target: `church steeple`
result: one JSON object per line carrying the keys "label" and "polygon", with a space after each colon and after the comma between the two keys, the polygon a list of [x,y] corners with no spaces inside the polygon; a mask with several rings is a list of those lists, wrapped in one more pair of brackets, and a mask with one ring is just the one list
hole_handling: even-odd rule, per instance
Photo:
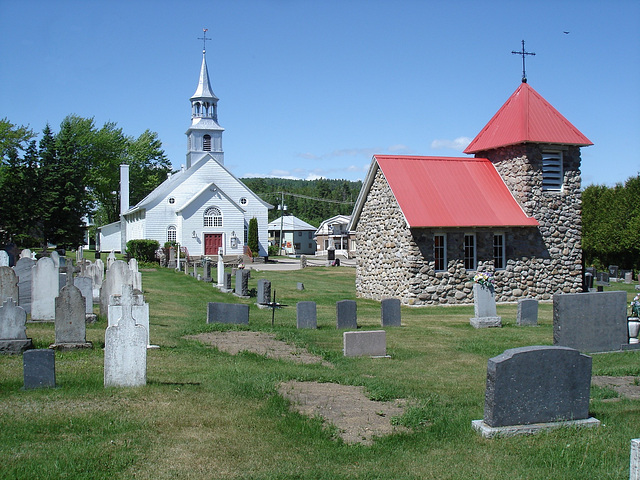
{"label": "church steeple", "polygon": [[[224,156],[222,148],[222,133],[224,129],[218,124],[217,111],[217,105],[218,99],[213,92],[211,87],[206,59],[206,49],[203,47],[202,61],[198,83],[195,93],[190,97],[191,107],[191,125],[186,134],[188,138],[187,159],[187,169],[196,163],[206,155],[210,155],[221,164],[224,164]],[[204,33],[202,41],[211,40],[206,37],[207,29],[203,29]]]}

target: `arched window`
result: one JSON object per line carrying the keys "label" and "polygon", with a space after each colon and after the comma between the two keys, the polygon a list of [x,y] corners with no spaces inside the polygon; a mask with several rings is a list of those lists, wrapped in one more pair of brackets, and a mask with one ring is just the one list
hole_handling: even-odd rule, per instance
{"label": "arched window", "polygon": [[177,234],[176,227],[172,225],[167,228],[167,242],[170,242],[175,243],[177,240]]}
{"label": "arched window", "polygon": [[211,136],[207,134],[208,135],[204,135],[203,140],[203,150],[206,151],[211,151]]}
{"label": "arched window", "polygon": [[204,216],[204,227],[222,227],[222,215],[220,211],[217,207],[210,207],[205,211]]}

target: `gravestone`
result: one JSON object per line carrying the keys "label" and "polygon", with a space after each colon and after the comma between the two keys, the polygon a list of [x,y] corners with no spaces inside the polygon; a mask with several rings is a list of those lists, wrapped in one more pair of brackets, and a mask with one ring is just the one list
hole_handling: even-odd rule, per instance
{"label": "gravestone", "polygon": [[175,246],[174,248],[173,246],[169,248],[169,260],[167,266],[169,268],[173,268],[175,269],[177,264],[176,261],[176,253]]}
{"label": "gravestone", "polygon": [[336,321],[337,329],[357,329],[357,305],[355,300],[342,300],[337,302],[336,303]]}
{"label": "gravestone", "polygon": [[129,260],[128,265],[132,273],[132,283],[134,291],[139,293],[143,293],[142,286],[142,277],[141,272],[139,272],[137,259],[133,258]]}
{"label": "gravestone", "polygon": [[108,270],[112,264],[116,261],[116,257],[114,252],[113,250],[108,254],[107,259],[106,267],[107,269]]}
{"label": "gravestone", "polygon": [[86,268],[85,275],[91,278],[92,282],[92,299],[94,303],[100,303],[100,289],[101,289],[104,277],[104,264],[100,261],[96,260],[96,262],[90,265]]}
{"label": "gravestone", "polygon": [[23,249],[20,254],[20,259],[25,258],[33,259],[32,258],[32,253],[30,249]]}
{"label": "gravestone", "polygon": [[501,327],[501,317],[497,315],[494,288],[489,286],[485,286],[475,282],[473,286],[474,302],[474,311],[475,317],[470,319],[470,324],[475,328]]}
{"label": "gravestone", "polygon": [[631,442],[630,465],[630,480],[640,480],[640,438],[630,440]]}
{"label": "gravestone", "polygon": [[302,301],[297,303],[296,308],[296,324],[298,329],[317,329],[317,313],[316,302],[312,301]]}
{"label": "gravestone", "polygon": [[597,426],[600,422],[589,417],[589,403],[592,361],[590,357],[568,347],[546,346],[529,346],[511,349],[488,360],[484,414],[484,419],[471,422],[473,427],[486,437],[498,435],[513,435],[523,433],[534,433],[541,429],[569,425]]}
{"label": "gravestone", "polygon": [[59,295],[55,300],[55,343],[48,348],[59,349],[69,349],[92,348],[92,344],[86,340],[86,302],[79,288],[72,284],[73,278],[69,271],[69,280],[67,285],[60,290]]}
{"label": "gravestone", "polygon": [[197,270],[197,264],[195,260],[193,263],[193,271],[192,275],[195,279],[198,275]]}
{"label": "gravestone", "polygon": [[596,282],[595,282],[597,286],[609,286],[610,284],[610,278],[609,273],[605,272],[597,272]]}
{"label": "gravestone", "polygon": [[203,260],[203,271],[204,281],[210,284],[213,280],[211,276],[211,271],[212,267],[211,262],[209,259],[205,258]]}
{"label": "gravestone", "polygon": [[[132,316],[137,325],[142,325],[148,333],[147,337],[149,341],[148,347],[152,347],[149,339],[150,335],[149,320],[150,316],[149,311],[149,304],[144,301],[144,295],[133,293],[131,301]],[[115,294],[110,296],[108,311],[108,326],[117,325],[118,320],[122,317],[122,295],[117,295]]]}
{"label": "gravestone", "polygon": [[618,277],[618,271],[619,267],[615,265],[610,265],[608,268],[610,279],[617,279]]}
{"label": "gravestone", "polygon": [[32,269],[36,262],[30,258],[20,258],[13,268],[18,278],[18,285],[19,295],[18,304],[24,309],[27,314],[31,314],[31,305]]}
{"label": "gravestone", "polygon": [[58,294],[60,288],[59,281],[59,269],[55,267],[53,260],[48,257],[42,257],[36,263],[32,270],[31,295],[31,321],[54,321],[56,312],[55,300]]}
{"label": "gravestone", "polygon": [[19,298],[18,283],[18,278],[14,270],[10,267],[6,266],[2,266],[0,269],[0,304],[7,300],[8,298],[12,298],[15,302]]}
{"label": "gravestone", "polygon": [[54,250],[50,253],[50,257],[53,261],[56,268],[60,268],[60,256],[58,252]]}
{"label": "gravestone", "polygon": [[233,291],[232,286],[232,276],[231,272],[223,272],[223,286],[220,290],[225,293],[229,293]]}
{"label": "gravestone", "polygon": [[526,298],[518,300],[517,319],[516,324],[520,326],[538,326],[538,300]]}
{"label": "gravestone", "polygon": [[301,282],[297,282],[297,290],[302,291],[306,290],[305,289],[304,284]]}
{"label": "gravestone", "polygon": [[239,269],[236,273],[236,278],[234,295],[238,296],[242,298],[249,298],[249,294],[248,283],[250,273],[249,270]]}
{"label": "gravestone", "polygon": [[32,340],[26,336],[26,321],[27,315],[24,309],[16,304],[13,298],[9,298],[0,305],[0,353],[16,354],[24,351],[33,348]]}
{"label": "gravestone", "polygon": [[50,349],[32,349],[23,353],[23,376],[25,389],[52,388],[56,388],[55,371],[55,352]]}
{"label": "gravestone", "polygon": [[122,314],[116,325],[108,326],[105,333],[104,382],[105,387],[125,387],[142,386],[146,384],[148,332],[142,325],[136,324],[132,316],[133,287],[129,285],[123,285],[121,298]]}
{"label": "gravestone", "polygon": [[597,292],[570,294],[557,294],[553,296],[553,344],[569,347],[584,352],[598,352],[617,351],[621,350],[623,344],[628,344],[626,292],[620,291],[612,292]]}
{"label": "gravestone", "polygon": [[625,283],[627,284],[631,284],[632,282],[633,273],[631,272],[625,272]]}
{"label": "gravestone", "polygon": [[4,250],[0,250],[0,267],[9,267],[9,257],[8,253]]}
{"label": "gravestone", "polygon": [[397,327],[401,326],[401,303],[399,299],[393,298],[389,298],[381,300],[381,327]]}
{"label": "gravestone", "polygon": [[207,323],[220,323],[231,324],[248,325],[249,321],[249,306],[244,304],[233,304],[214,302],[208,302],[207,319]]}
{"label": "gravestone", "polygon": [[265,305],[271,303],[271,281],[264,279],[259,279],[257,283],[257,298],[256,303],[260,305]]}
{"label": "gravestone", "polygon": [[112,262],[106,273],[101,289],[100,296],[100,313],[103,317],[108,315],[108,307],[109,297],[114,294],[118,294],[122,292],[122,287],[126,285],[133,286],[133,275],[126,262],[121,260],[117,260]]}
{"label": "gravestone", "polygon": [[365,356],[382,357],[386,356],[386,333],[383,329],[376,331],[352,331],[343,333],[343,354],[348,357],[359,356]]}
{"label": "gravestone", "polygon": [[226,286],[225,278],[224,265],[224,261],[222,253],[222,248],[219,248],[218,252],[217,269],[217,284],[218,288],[222,290],[231,288]]}
{"label": "gravestone", "polygon": [[90,277],[82,276],[76,276],[74,279],[74,285],[80,290],[81,294],[85,301],[85,315],[93,315],[93,295],[92,280]]}

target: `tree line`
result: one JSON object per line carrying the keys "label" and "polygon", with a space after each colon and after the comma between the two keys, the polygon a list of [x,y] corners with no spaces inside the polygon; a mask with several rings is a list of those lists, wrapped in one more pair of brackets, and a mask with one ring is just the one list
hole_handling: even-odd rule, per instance
{"label": "tree line", "polygon": [[640,270],[640,173],[638,175],[612,187],[601,185],[592,185],[585,188],[582,194],[582,226],[583,230],[582,247],[586,266],[592,265],[601,270],[611,265],[616,265],[624,269]]}
{"label": "tree line", "polygon": [[130,164],[130,202],[135,205],[165,179],[172,169],[156,133],[148,130],[137,137],[128,136],[113,122],[108,122],[98,129],[93,119],[69,115],[61,123],[56,134],[47,123],[38,142],[36,133],[28,127],[15,125],[5,118],[0,121],[0,245],[12,241],[20,246],[45,246],[52,244],[59,247],[74,248],[83,244],[87,218],[92,215],[97,226],[119,220],[119,164]]}

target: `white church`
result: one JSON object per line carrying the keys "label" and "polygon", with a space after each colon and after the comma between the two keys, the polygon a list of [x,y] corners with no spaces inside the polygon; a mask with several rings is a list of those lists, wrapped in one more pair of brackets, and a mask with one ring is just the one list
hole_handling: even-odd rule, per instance
{"label": "white church", "polygon": [[121,221],[99,227],[98,232],[99,251],[125,251],[127,241],[134,239],[146,239],[157,240],[162,247],[166,242],[176,242],[187,249],[190,256],[202,256],[217,255],[221,246],[224,255],[243,255],[247,239],[249,221],[255,217],[258,222],[259,252],[252,252],[253,256],[268,256],[268,210],[274,207],[263,201],[225,168],[222,141],[223,128],[218,124],[217,111],[218,100],[211,88],[206,61],[206,51],[204,50],[197,89],[191,98],[191,125],[187,131],[187,144],[186,167],[171,176],[135,206],[129,207],[128,165],[121,166]]}

